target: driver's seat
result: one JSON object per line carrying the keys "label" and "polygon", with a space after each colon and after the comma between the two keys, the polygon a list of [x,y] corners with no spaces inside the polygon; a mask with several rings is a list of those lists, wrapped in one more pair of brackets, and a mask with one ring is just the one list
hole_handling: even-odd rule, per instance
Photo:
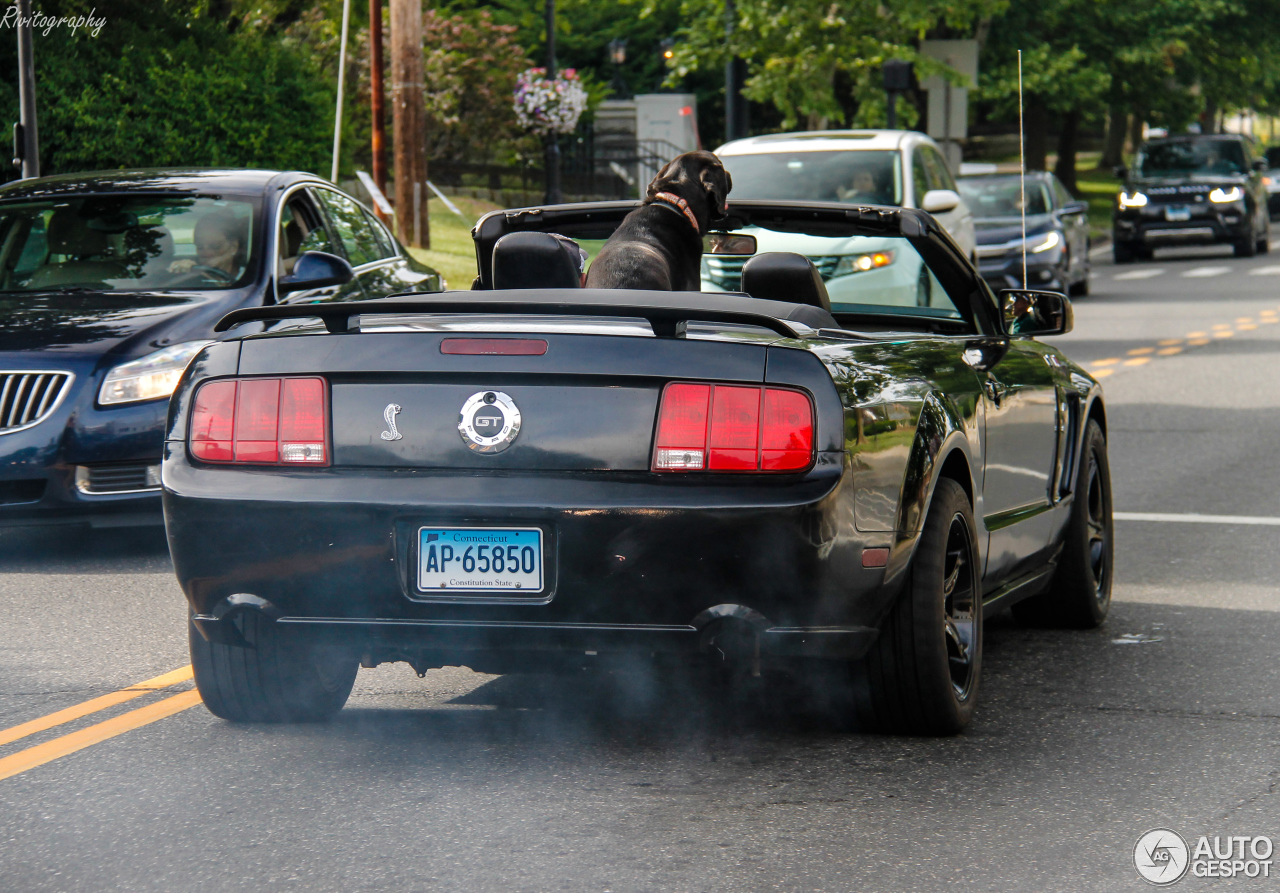
{"label": "driver's seat", "polygon": [[105,233],[90,228],[73,208],[60,208],[51,216],[46,235],[49,256],[60,256],[68,258],[61,262],[50,264],[36,270],[26,283],[27,289],[50,288],[64,285],[100,283],[107,279],[125,277],[124,265],[116,261],[86,259],[106,251],[107,241]]}
{"label": "driver's seat", "polygon": [[810,259],[801,254],[789,252],[765,252],[751,257],[742,268],[741,279],[741,291],[755,298],[815,306],[830,313],[831,307],[829,296],[821,275]]}

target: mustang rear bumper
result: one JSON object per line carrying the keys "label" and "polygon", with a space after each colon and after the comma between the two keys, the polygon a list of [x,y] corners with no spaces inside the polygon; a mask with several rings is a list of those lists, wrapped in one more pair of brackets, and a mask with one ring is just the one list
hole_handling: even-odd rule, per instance
{"label": "mustang rear bumper", "polygon": [[[491,666],[496,656],[611,653],[694,654],[723,647],[726,629],[748,637],[761,656],[860,656],[873,641],[879,621],[900,586],[912,541],[853,529],[852,486],[841,453],[821,454],[816,468],[798,479],[694,481],[634,474],[484,475],[411,470],[206,468],[189,464],[181,444],[170,444],[164,467],[166,527],[176,570],[201,632],[212,639],[236,644],[238,612],[260,610],[292,629],[339,640],[373,659]],[[543,531],[546,590],[541,599],[490,598],[448,602],[416,591],[417,531],[424,525],[536,527]],[[889,567],[862,567],[865,548],[891,549]]]}

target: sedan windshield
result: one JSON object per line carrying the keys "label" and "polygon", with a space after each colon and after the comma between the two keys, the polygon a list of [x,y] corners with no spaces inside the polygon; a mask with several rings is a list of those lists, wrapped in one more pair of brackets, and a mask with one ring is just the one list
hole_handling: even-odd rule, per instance
{"label": "sedan windshield", "polygon": [[0,205],[0,292],[23,292],[71,290],[120,291],[170,289],[228,289],[254,280],[260,252],[253,237],[257,200],[143,195],[96,195]]}
{"label": "sedan windshield", "polygon": [[[1024,191],[1019,176],[990,178],[982,177],[966,177],[958,180],[957,187],[962,197],[978,219],[999,218],[1018,218],[1022,215]],[[1025,212],[1028,216],[1048,213],[1049,205],[1044,185],[1038,181],[1032,180],[1025,183]]]}
{"label": "sedan windshield", "polygon": [[733,179],[732,198],[754,200],[824,201],[901,206],[903,192],[899,152],[885,150],[860,150],[856,151],[813,151],[725,156],[721,159]]}
{"label": "sedan windshield", "polygon": [[1153,143],[1142,148],[1135,162],[1134,169],[1137,176],[1146,178],[1179,177],[1194,175],[1227,175],[1244,173],[1246,167],[1243,149],[1240,143],[1230,140],[1185,140],[1165,143]]}

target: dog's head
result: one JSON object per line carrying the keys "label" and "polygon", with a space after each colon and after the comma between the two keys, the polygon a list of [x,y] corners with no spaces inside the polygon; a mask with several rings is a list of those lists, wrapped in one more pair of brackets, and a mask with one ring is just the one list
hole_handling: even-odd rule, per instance
{"label": "dog's head", "polygon": [[679,155],[664,166],[648,186],[645,202],[650,203],[662,192],[673,193],[686,200],[698,221],[700,234],[705,233],[713,220],[723,217],[727,211],[727,198],[732,186],[731,176],[715,154],[702,150]]}

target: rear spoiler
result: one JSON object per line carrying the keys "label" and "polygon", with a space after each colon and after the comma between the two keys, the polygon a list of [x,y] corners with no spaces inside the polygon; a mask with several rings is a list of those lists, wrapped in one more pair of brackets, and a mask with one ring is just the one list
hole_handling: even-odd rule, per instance
{"label": "rear spoiler", "polygon": [[757,299],[733,293],[663,292],[592,289],[533,289],[482,292],[445,292],[436,297],[421,295],[355,302],[273,305],[238,309],[222,317],[213,328],[219,333],[244,322],[318,318],[329,333],[350,333],[352,317],[380,314],[478,314],[576,316],[646,319],[657,337],[681,337],[689,321],[745,325],[768,329],[784,337],[804,337],[816,329],[840,327],[829,312],[818,307]]}

